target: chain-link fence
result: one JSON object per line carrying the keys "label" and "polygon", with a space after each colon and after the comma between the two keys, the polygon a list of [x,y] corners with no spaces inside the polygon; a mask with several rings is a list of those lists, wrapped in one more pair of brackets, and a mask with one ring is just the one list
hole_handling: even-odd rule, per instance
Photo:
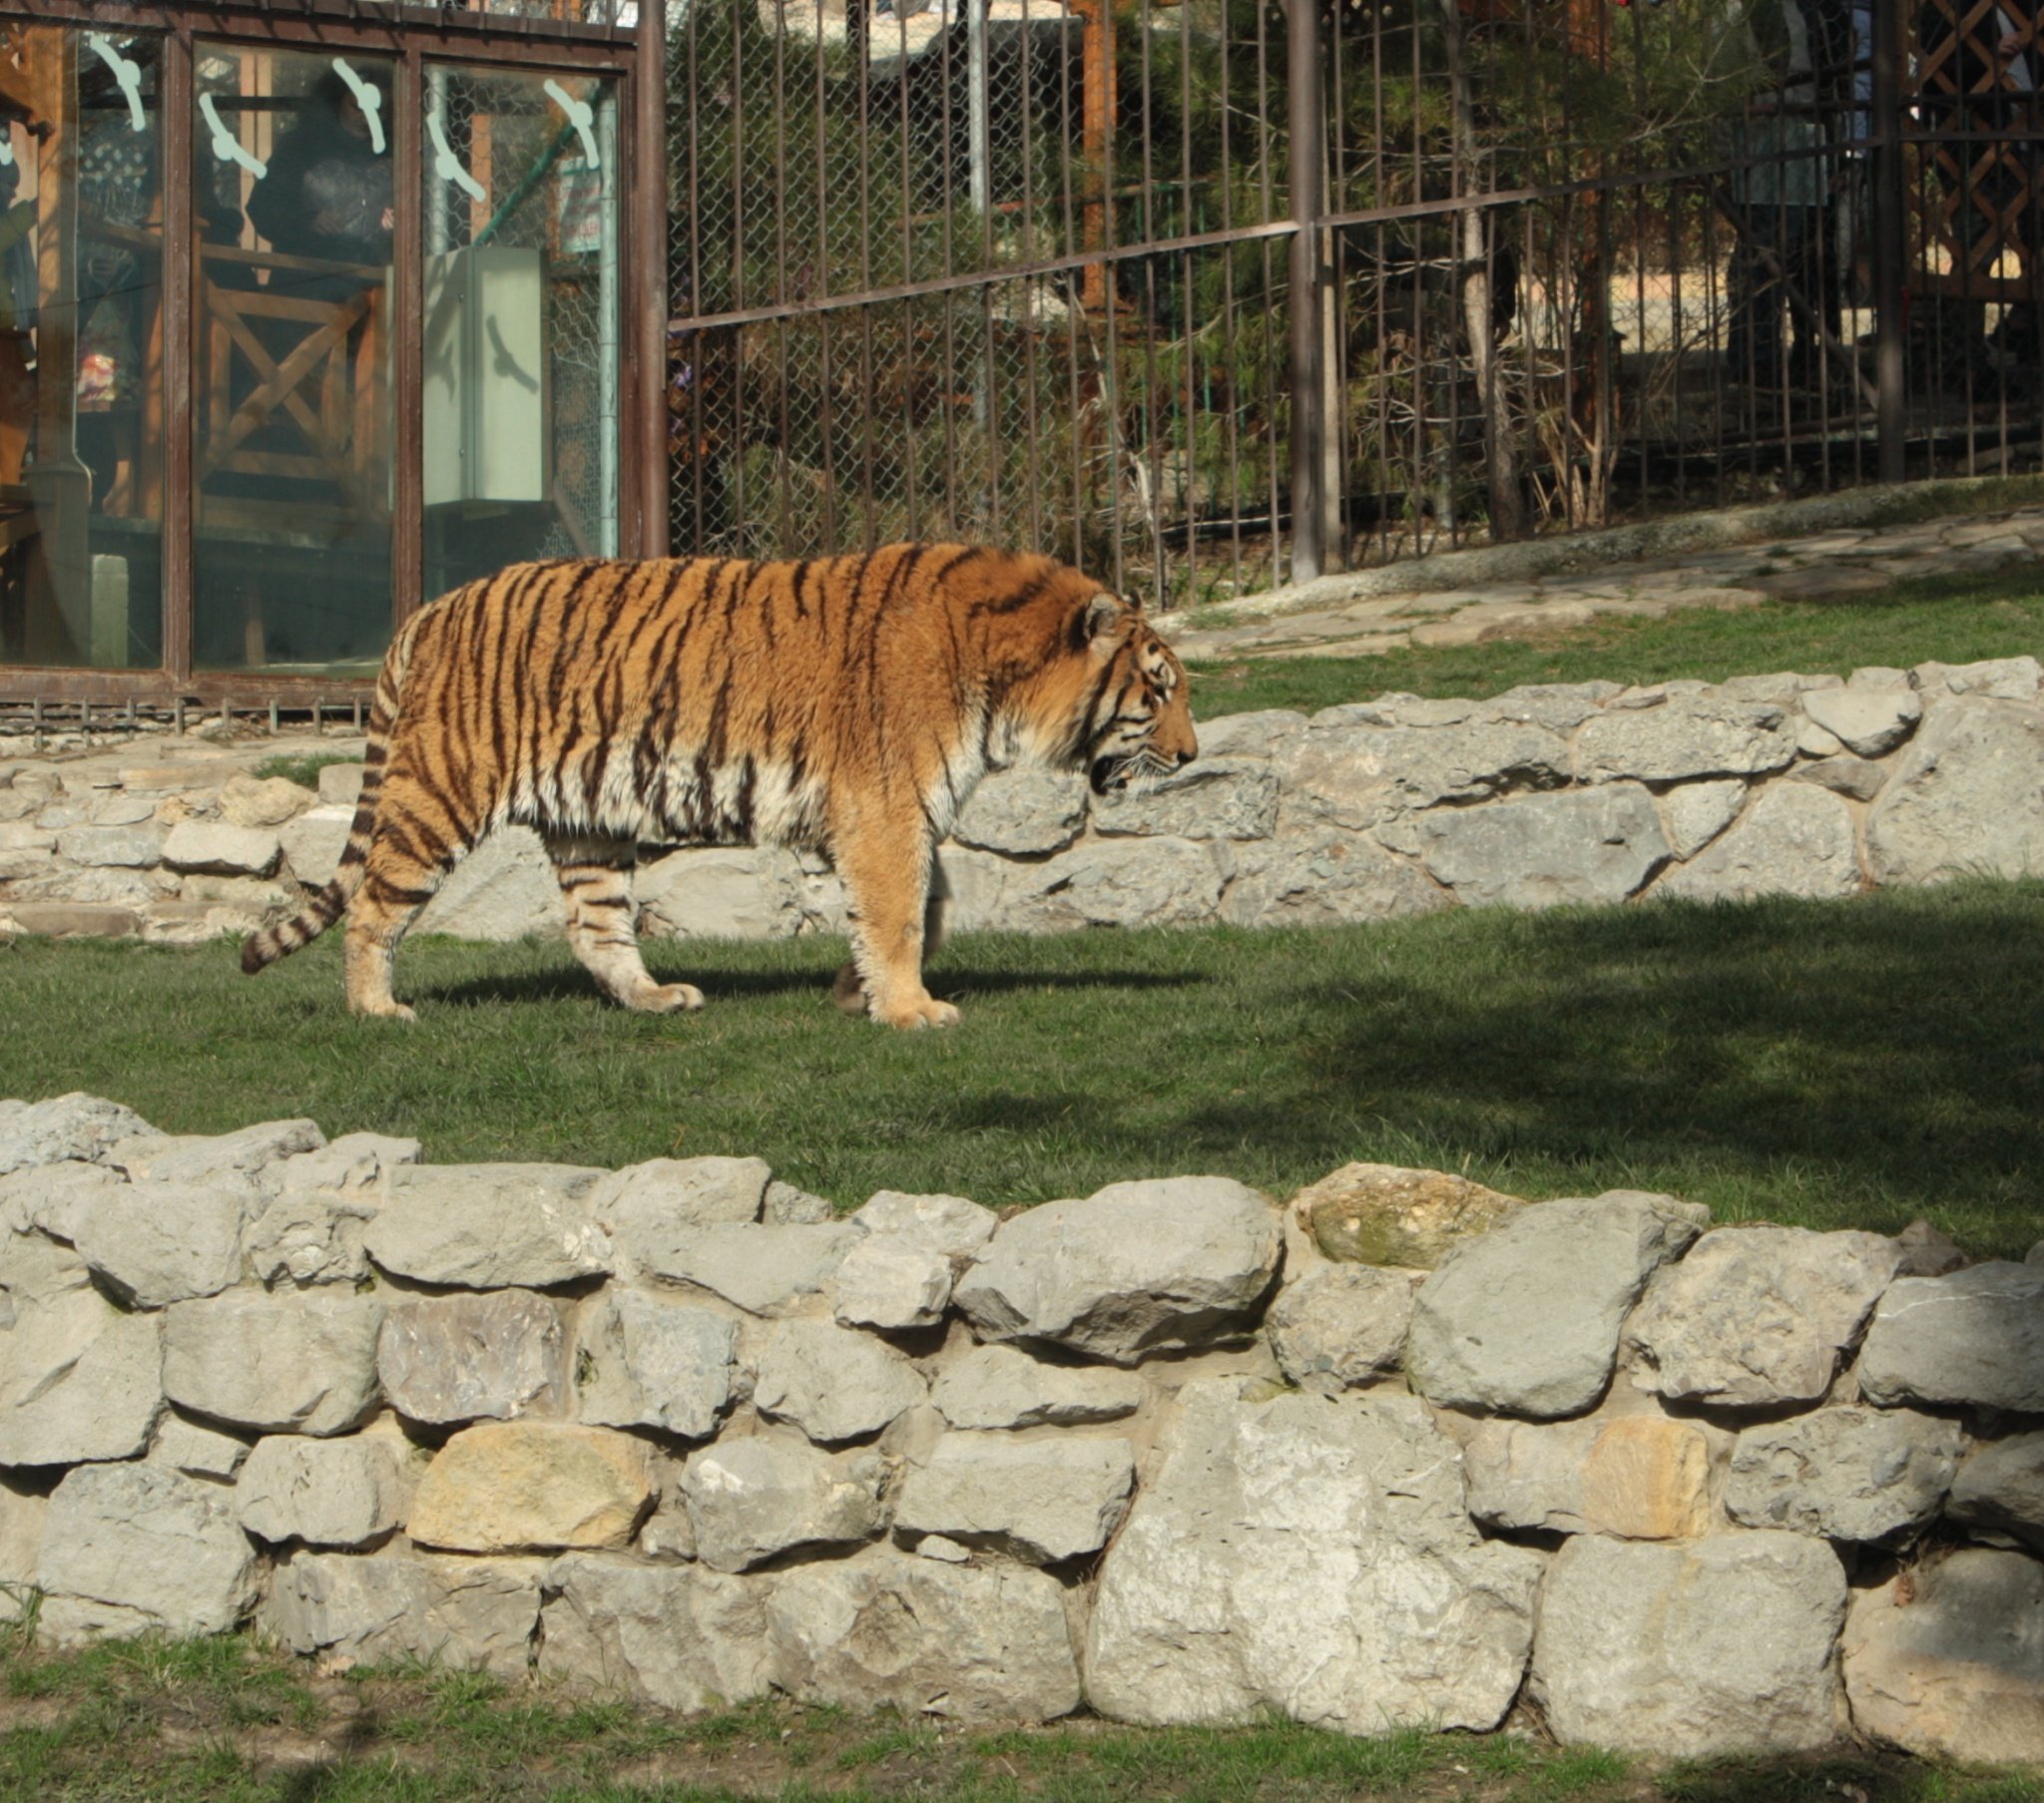
{"label": "chain-link fence", "polygon": [[[1597,0],[1347,0],[1307,21],[1254,0],[690,0],[670,7],[672,540],[678,550],[803,555],[911,537],[1003,540],[1059,551],[1168,606],[1269,588],[1300,567],[1367,562],[1909,473],[2008,470],[2038,463],[2038,0],[1679,0],[1628,6]],[[1293,171],[1295,135],[1315,160]]]}

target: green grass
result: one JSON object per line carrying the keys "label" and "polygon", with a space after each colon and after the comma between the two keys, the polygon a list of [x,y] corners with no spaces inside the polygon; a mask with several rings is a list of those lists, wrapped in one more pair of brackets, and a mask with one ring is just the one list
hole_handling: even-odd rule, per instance
{"label": "green grass", "polygon": [[1931,658],[1954,664],[2029,654],[2044,657],[2044,578],[2027,569],[1987,575],[1909,580],[1874,595],[1827,603],[1773,602],[1740,611],[1682,608],[1662,620],[1614,619],[1563,632],[1438,649],[1412,648],[1375,657],[1217,661],[1192,665],[1194,707],[1199,717],[1278,707],[1304,711],[1399,690],[1432,697],[1487,696],[1524,683],[1611,680],[1631,684],[1685,677],[1716,681],[1729,676],[1781,671],[1844,675],[1866,665],[1907,668]]}
{"label": "green grass", "polygon": [[1523,1734],[1477,1736],[1401,1730],[1356,1739],[1276,1721],[1233,1730],[1120,1728],[1089,1720],[1002,1729],[764,1701],[694,1717],[571,1697],[546,1685],[416,1668],[363,1668],[331,1677],[242,1639],[135,1643],[69,1654],[30,1651],[16,1637],[0,1647],[0,1803],[706,1803],[735,1797],[873,1799],[912,1796],[948,1803],[1798,1803],[1857,1796],[1867,1803],[2044,1803],[2036,1775],[1863,1755],[1661,1763],[1590,1748],[1557,1749]]}
{"label": "green grass", "polygon": [[303,787],[317,789],[318,772],[329,765],[358,762],[359,758],[352,752],[324,751],[273,755],[256,764],[251,773],[257,779],[282,778]]}
{"label": "green grass", "polygon": [[78,1089],[118,1099],[167,1130],[218,1132],[263,1119],[311,1116],[329,1135],[359,1128],[418,1136],[433,1160],[544,1159],[613,1166],[661,1155],[761,1154],[786,1179],[852,1206],[879,1187],[950,1191],[996,1205],[1084,1193],[1119,1177],[1226,1172],[1281,1195],[1350,1158],[1450,1168],[1531,1198],[1637,1185],[1707,1202],[1723,1217],[1891,1230],[1926,1214],[1976,1254],[2019,1255],[2044,1233],[2044,884],[1982,881],[1839,901],[1457,912],[1347,929],[965,937],[933,961],[932,989],[962,1004],[965,1024],[953,1032],[899,1036],[836,1015],[825,993],[842,944],[652,945],[655,974],[699,981],[711,1002],[699,1017],[637,1017],[606,1006],[563,946],[415,942],[399,958],[399,988],[421,1011],[413,1029],[349,1018],[331,939],[250,981],[227,943],[188,950],[21,939],[0,953],[0,1096],[42,1097]]}

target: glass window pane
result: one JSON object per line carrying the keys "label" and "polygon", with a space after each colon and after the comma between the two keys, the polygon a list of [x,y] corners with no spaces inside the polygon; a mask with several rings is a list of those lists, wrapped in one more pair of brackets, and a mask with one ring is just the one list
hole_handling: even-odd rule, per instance
{"label": "glass window pane", "polygon": [[201,44],[198,54],[193,172],[195,219],[201,239],[195,292],[199,320],[195,390],[195,664],[199,669],[372,675],[391,632],[390,249],[398,206],[392,182],[393,69],[377,59]]}
{"label": "glass window pane", "polygon": [[29,119],[0,122],[0,664],[108,669],[155,668],[162,662],[163,415],[163,228],[157,39],[126,33],[18,25],[0,28],[1,47],[28,98]]}
{"label": "glass window pane", "polygon": [[615,555],[618,542],[618,377],[617,133],[614,83],[589,77],[430,67],[427,74],[424,156],[425,306],[422,410],[426,596],[520,559],[562,555]]}

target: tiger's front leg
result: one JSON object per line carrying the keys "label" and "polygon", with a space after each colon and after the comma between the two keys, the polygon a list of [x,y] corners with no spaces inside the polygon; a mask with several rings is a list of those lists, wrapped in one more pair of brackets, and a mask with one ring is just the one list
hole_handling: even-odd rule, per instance
{"label": "tiger's front leg", "polygon": [[933,851],[919,808],[913,808],[913,824],[904,829],[887,828],[841,834],[836,863],[846,890],[853,950],[852,973],[841,973],[834,990],[841,1008],[855,995],[846,978],[853,973],[872,1020],[903,1029],[955,1025],[961,1017],[954,1006],[931,998],[922,981],[922,963]]}

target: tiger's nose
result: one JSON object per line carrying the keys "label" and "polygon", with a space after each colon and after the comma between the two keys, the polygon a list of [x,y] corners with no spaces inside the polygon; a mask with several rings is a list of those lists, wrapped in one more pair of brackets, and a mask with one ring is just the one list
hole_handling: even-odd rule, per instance
{"label": "tiger's nose", "polygon": [[1176,755],[1176,760],[1178,767],[1183,767],[1193,759],[1195,754],[1189,750],[1180,750]]}

